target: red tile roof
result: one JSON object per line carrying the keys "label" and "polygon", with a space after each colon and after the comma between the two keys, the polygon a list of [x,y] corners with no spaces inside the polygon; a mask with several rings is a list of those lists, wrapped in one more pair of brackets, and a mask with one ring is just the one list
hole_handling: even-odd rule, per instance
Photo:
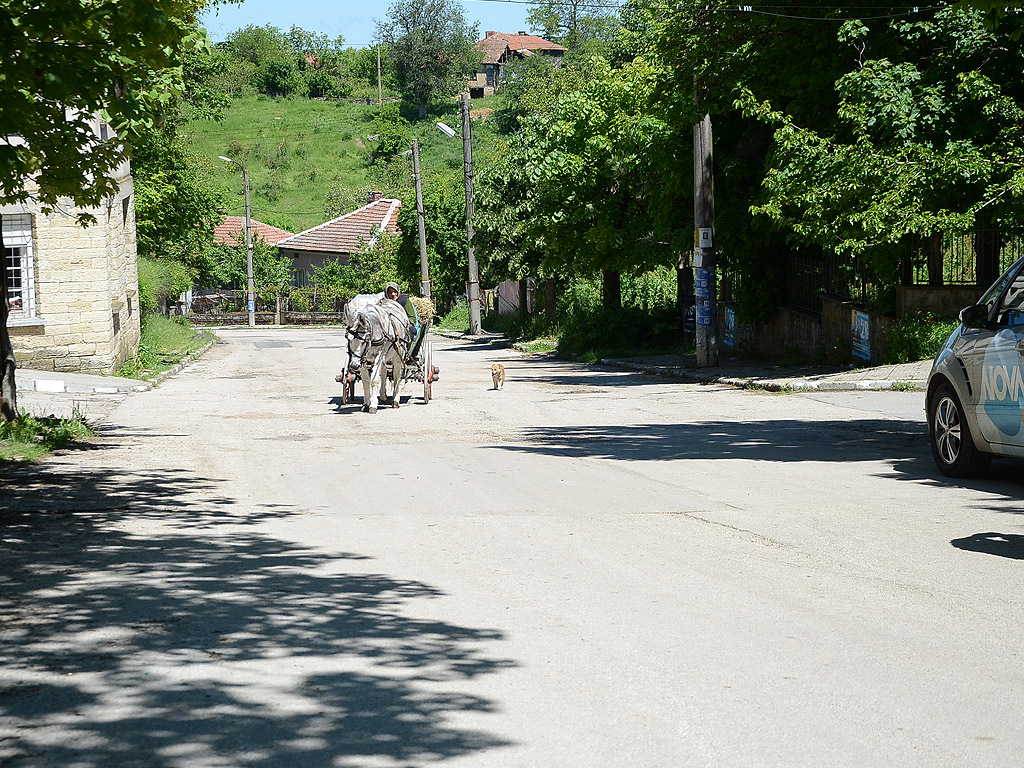
{"label": "red tile roof", "polygon": [[474,46],[484,53],[483,63],[501,63],[507,47],[511,52],[516,53],[546,51],[566,52],[567,48],[534,35],[514,33],[489,32],[485,38],[477,42]]}
{"label": "red tile roof", "polygon": [[[219,245],[245,245],[245,217],[227,216],[223,222],[215,227],[214,234],[214,242]],[[251,219],[253,239],[262,238],[271,246],[286,238],[291,237],[293,233],[264,223],[253,219]]]}
{"label": "red tile roof", "polygon": [[278,247],[290,250],[332,253],[353,253],[361,251],[365,246],[376,240],[383,229],[398,234],[397,214],[401,204],[400,200],[383,198],[342,216],[278,242]]}

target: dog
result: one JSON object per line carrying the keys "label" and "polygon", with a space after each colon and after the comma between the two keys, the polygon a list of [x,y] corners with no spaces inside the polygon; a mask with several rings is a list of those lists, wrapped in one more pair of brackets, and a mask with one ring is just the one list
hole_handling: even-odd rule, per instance
{"label": "dog", "polygon": [[496,391],[502,389],[505,379],[505,369],[503,365],[499,363],[496,363],[491,365],[491,374],[493,383],[493,387]]}

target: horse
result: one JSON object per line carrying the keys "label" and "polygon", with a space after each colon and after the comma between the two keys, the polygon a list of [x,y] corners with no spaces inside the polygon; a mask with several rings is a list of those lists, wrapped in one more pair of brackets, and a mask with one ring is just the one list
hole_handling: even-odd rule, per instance
{"label": "horse", "polygon": [[[405,357],[412,343],[407,315],[401,305],[391,300],[382,300],[359,311],[347,331],[349,358],[345,375],[359,373],[363,386],[363,412],[376,413],[379,401],[385,400],[388,374],[390,369],[393,386],[392,407],[398,408],[400,400],[399,392],[403,374]],[[379,380],[379,395],[376,385]]]}
{"label": "horse", "polygon": [[358,368],[350,370],[349,363],[351,356],[349,350],[352,340],[350,330],[354,324],[357,316],[360,311],[379,302],[384,296],[383,292],[375,294],[360,294],[353,297],[345,304],[342,314],[342,321],[346,330],[346,344],[345,349],[348,357],[343,368],[343,372],[335,377],[336,382],[343,383],[342,404],[347,404],[354,385],[355,374]]}

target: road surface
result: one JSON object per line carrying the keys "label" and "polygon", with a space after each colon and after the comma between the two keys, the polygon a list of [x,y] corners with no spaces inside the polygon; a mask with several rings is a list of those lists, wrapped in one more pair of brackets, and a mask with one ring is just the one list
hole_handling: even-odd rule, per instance
{"label": "road surface", "polygon": [[[0,487],[0,764],[16,766],[336,766],[342,768],[432,766],[678,767],[683,766],[1010,766],[1024,750],[1021,597],[1024,581],[1021,463],[996,463],[991,478],[963,483],[941,478],[930,461],[919,393],[774,394],[694,384],[573,364],[460,341],[434,341],[441,377],[428,406],[410,384],[403,407],[365,414],[339,403],[337,330],[229,329],[203,359],[154,390],[125,397],[108,413],[96,444],[8,476]],[[490,364],[498,360],[508,371],[503,391],[491,391]]]}

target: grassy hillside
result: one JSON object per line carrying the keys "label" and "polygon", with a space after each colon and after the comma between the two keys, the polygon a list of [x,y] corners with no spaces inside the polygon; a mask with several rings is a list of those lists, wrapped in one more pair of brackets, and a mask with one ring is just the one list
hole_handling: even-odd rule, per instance
{"label": "grassy hillside", "polygon": [[[186,141],[195,153],[209,160],[218,184],[228,193],[229,215],[245,215],[242,176],[235,166],[217,160],[220,154],[241,162],[249,170],[252,217],[297,232],[326,221],[327,195],[332,182],[338,182],[349,210],[365,203],[367,192],[374,187],[396,195],[402,188],[387,189],[381,179],[372,177],[368,163],[374,144],[366,139],[378,107],[351,103],[300,99],[271,99],[262,96],[233,99],[222,121],[191,121],[185,129]],[[462,172],[462,141],[448,138],[434,126],[439,119],[457,129],[461,127],[457,102],[453,101],[451,109],[413,124],[411,133],[420,140],[424,185],[429,184],[431,175],[441,172]],[[495,140],[492,124],[474,122],[474,163],[484,163]],[[492,99],[473,102],[472,109],[487,108]]]}

